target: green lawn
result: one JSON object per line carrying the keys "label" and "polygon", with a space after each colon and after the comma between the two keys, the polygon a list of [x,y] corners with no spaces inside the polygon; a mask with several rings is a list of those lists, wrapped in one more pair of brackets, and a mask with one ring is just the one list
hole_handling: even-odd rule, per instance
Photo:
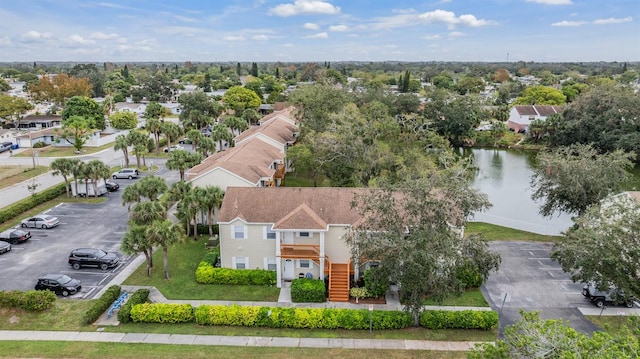
{"label": "green lawn", "polygon": [[640,321],[636,318],[620,316],[584,316],[589,320],[600,327],[604,331],[612,335],[619,334],[622,329],[625,328],[633,330],[638,330]]}
{"label": "green lawn", "polygon": [[188,239],[183,243],[175,244],[169,248],[168,255],[170,280],[164,279],[162,253],[161,249],[156,251],[153,258],[154,264],[151,277],[146,276],[146,267],[143,263],[123,284],[128,285],[135,285],[154,286],[169,299],[218,300],[241,301],[264,301],[277,302],[280,288],[263,286],[239,286],[207,285],[197,283],[195,279],[195,271],[199,262],[205,254],[205,240],[201,239],[197,242],[192,239]]}
{"label": "green lawn", "polygon": [[492,224],[480,222],[468,222],[465,231],[465,235],[481,233],[489,240],[502,240],[525,241],[548,242],[555,242],[561,240],[562,236],[551,236],[538,234]]}
{"label": "green lawn", "polygon": [[0,166],[0,189],[2,189],[16,184],[32,178],[47,172],[50,169],[46,166],[37,166],[34,168],[31,166]]}
{"label": "green lawn", "polygon": [[476,307],[489,307],[488,303],[481,292],[479,288],[474,288],[464,292],[461,296],[448,298],[441,303],[439,303],[431,299],[428,299],[423,302],[424,305],[461,306]]}
{"label": "green lawn", "polygon": [[[309,176],[305,174],[302,174],[295,172],[285,174],[284,185],[282,186],[289,187],[314,187],[313,179]],[[326,177],[322,176],[317,179],[317,187],[326,187],[330,186],[330,181]]]}
{"label": "green lawn", "polygon": [[[59,157],[76,156],[79,155],[75,153],[75,148],[71,146],[63,146],[65,147],[57,146],[50,145],[42,148],[35,149],[38,157]],[[83,147],[81,155],[86,155],[96,153],[109,148],[113,147],[114,143],[109,143],[99,147]],[[13,155],[16,157],[31,157],[34,149],[28,148],[18,154]]]}

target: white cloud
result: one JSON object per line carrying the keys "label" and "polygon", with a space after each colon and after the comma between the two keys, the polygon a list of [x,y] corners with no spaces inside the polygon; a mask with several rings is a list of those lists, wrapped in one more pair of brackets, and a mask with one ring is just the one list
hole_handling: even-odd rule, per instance
{"label": "white cloud", "polygon": [[440,35],[428,35],[423,38],[426,40],[437,40],[441,38]]}
{"label": "white cloud", "polygon": [[12,45],[12,43],[9,37],[7,36],[3,36],[5,37],[0,37],[0,46],[8,46]]}
{"label": "white cloud", "polygon": [[331,26],[329,27],[329,31],[340,32],[348,31],[349,30],[348,26],[344,25],[334,25],[336,26]]}
{"label": "white cloud", "polygon": [[242,36],[236,36],[233,35],[229,36],[225,36],[223,39],[227,41],[243,41],[246,39]]}
{"label": "white cloud", "polygon": [[457,31],[453,31],[448,34],[449,38],[452,38],[466,36],[466,34],[462,32]]}
{"label": "white cloud", "polygon": [[629,16],[630,17],[620,18],[616,18],[598,19],[593,22],[594,24],[599,25],[616,24],[620,23],[631,22],[633,19]]}
{"label": "white cloud", "polygon": [[306,14],[326,14],[331,15],[340,13],[340,8],[328,2],[315,0],[295,0],[293,4],[281,4],[269,9],[269,14],[272,15],[284,17]]}
{"label": "white cloud", "polygon": [[286,44],[281,45],[284,47],[294,47],[294,44],[290,43],[286,43]]}
{"label": "white cloud", "polygon": [[96,43],[95,41],[90,39],[86,39],[80,35],[76,34],[72,34],[74,35],[69,36],[69,40],[70,39],[72,43],[82,45],[91,45]]}
{"label": "white cloud", "polygon": [[569,5],[573,4],[572,0],[527,0],[527,2],[531,2],[536,3],[548,5]]}
{"label": "white cloud", "polygon": [[39,42],[53,37],[53,34],[48,32],[41,33],[33,30],[27,32],[22,35],[22,38],[24,42]]}
{"label": "white cloud", "polygon": [[551,26],[566,27],[571,27],[580,26],[588,23],[584,21],[571,21],[563,20],[563,21],[552,23]]}
{"label": "white cloud", "polygon": [[316,39],[316,38],[320,39],[324,39],[328,38],[328,33],[326,32],[321,32],[316,34],[305,36],[305,38],[312,39]]}
{"label": "white cloud", "polygon": [[408,9],[392,9],[391,11],[392,13],[401,14],[409,14],[414,13],[417,11],[414,9],[410,8]]}
{"label": "white cloud", "polygon": [[198,20],[193,18],[180,15],[176,15],[175,18],[180,21],[185,22],[189,22],[191,23],[198,22]]}
{"label": "white cloud", "polygon": [[114,39],[119,38],[119,35],[115,33],[109,33],[109,34],[101,32],[93,32],[95,33],[91,33],[88,38],[98,40],[103,40]]}
{"label": "white cloud", "polygon": [[257,41],[265,41],[269,40],[269,37],[265,35],[261,34],[262,35],[255,35],[250,38]]}
{"label": "white cloud", "polygon": [[455,13],[448,11],[438,9],[438,10],[423,13],[418,16],[419,20],[423,22],[428,24],[433,23],[442,23],[446,24],[449,28],[453,28],[457,25],[461,25],[473,27],[477,27],[489,25],[493,23],[493,22],[481,19],[477,19],[474,15],[467,14],[456,17]]}
{"label": "white cloud", "polygon": [[320,28],[319,25],[318,25],[314,23],[306,23],[302,26],[306,29],[313,30],[318,30]]}

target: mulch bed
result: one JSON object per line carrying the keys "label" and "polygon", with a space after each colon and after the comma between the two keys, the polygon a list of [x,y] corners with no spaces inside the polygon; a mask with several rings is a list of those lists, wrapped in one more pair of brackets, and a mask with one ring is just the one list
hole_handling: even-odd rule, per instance
{"label": "mulch bed", "polygon": [[386,299],[383,295],[382,297],[374,298],[360,298],[357,303],[356,303],[356,299],[352,297],[349,298],[349,302],[354,304],[386,304]]}

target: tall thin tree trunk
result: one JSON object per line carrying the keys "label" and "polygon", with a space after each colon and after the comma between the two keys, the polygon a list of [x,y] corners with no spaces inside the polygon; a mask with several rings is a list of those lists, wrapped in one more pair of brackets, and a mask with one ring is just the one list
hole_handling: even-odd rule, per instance
{"label": "tall thin tree trunk", "polygon": [[209,234],[211,238],[213,235],[212,223],[212,219],[211,210],[208,210],[208,214],[207,219],[209,227]]}
{"label": "tall thin tree trunk", "polygon": [[163,246],[163,257],[164,265],[165,279],[170,279],[169,275],[168,266],[168,250],[167,246]]}
{"label": "tall thin tree trunk", "polygon": [[146,259],[146,263],[147,275],[149,278],[151,275],[151,267],[150,263],[151,259],[149,254],[147,251],[143,251],[144,254]]}

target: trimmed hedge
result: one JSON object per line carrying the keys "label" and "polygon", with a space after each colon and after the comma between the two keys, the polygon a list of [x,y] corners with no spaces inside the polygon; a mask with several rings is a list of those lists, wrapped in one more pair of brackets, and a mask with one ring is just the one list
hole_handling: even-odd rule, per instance
{"label": "trimmed hedge", "polygon": [[149,289],[139,289],[132,295],[130,297],[124,305],[119,309],[117,317],[119,322],[123,323],[127,323],[131,321],[131,317],[130,313],[133,305],[145,303],[147,302],[150,293]]}
{"label": "trimmed hedge", "polygon": [[0,211],[0,223],[4,223],[41,204],[49,201],[61,195],[66,193],[65,184],[63,183],[39,192],[34,195],[17,202],[1,210]]}
{"label": "trimmed hedge", "polygon": [[34,290],[22,291],[12,290],[14,291],[0,291],[0,307],[16,308],[20,308],[27,311],[42,311],[52,308],[57,299],[56,293],[47,290],[41,291]]}
{"label": "trimmed hedge", "polygon": [[155,303],[134,304],[130,312],[131,319],[135,322],[160,323],[187,323],[195,321],[194,312],[194,307],[190,304]]}
{"label": "trimmed hedge", "polygon": [[213,250],[209,250],[205,255],[202,260],[202,262],[205,262],[211,266],[215,266],[215,265],[219,258],[218,252]]}
{"label": "trimmed hedge", "polygon": [[368,329],[370,314],[372,318],[372,328],[377,330],[386,329],[399,329],[411,326],[413,322],[407,313],[400,311],[375,310],[371,313],[365,309],[360,310],[325,308],[285,308],[279,307],[223,306],[202,305],[195,309],[196,324],[203,325],[248,326],[257,327],[311,329]]}
{"label": "trimmed hedge", "polygon": [[325,285],[324,281],[310,278],[300,278],[298,279],[294,279],[291,284],[291,294],[292,302],[325,302]]}
{"label": "trimmed hedge", "polygon": [[482,329],[486,330],[494,328],[498,325],[499,319],[498,313],[494,311],[475,311],[471,310],[455,311],[430,310],[421,312],[419,320],[421,326],[430,329]]}
{"label": "trimmed hedge", "polygon": [[229,285],[262,285],[271,286],[276,284],[277,280],[277,275],[275,271],[263,270],[234,269],[226,268],[217,268],[205,261],[201,261],[196,270],[196,282],[204,284]]}
{"label": "trimmed hedge", "polygon": [[88,309],[84,316],[83,321],[86,324],[91,324],[95,322],[104,312],[108,310],[115,300],[117,300],[121,293],[121,287],[117,285],[113,285],[109,287],[101,297],[93,302],[92,306]]}
{"label": "trimmed hedge", "polygon": [[384,276],[380,271],[379,267],[373,267],[365,271],[364,276],[364,285],[371,297],[380,297],[384,296],[389,288],[390,284],[388,277]]}

